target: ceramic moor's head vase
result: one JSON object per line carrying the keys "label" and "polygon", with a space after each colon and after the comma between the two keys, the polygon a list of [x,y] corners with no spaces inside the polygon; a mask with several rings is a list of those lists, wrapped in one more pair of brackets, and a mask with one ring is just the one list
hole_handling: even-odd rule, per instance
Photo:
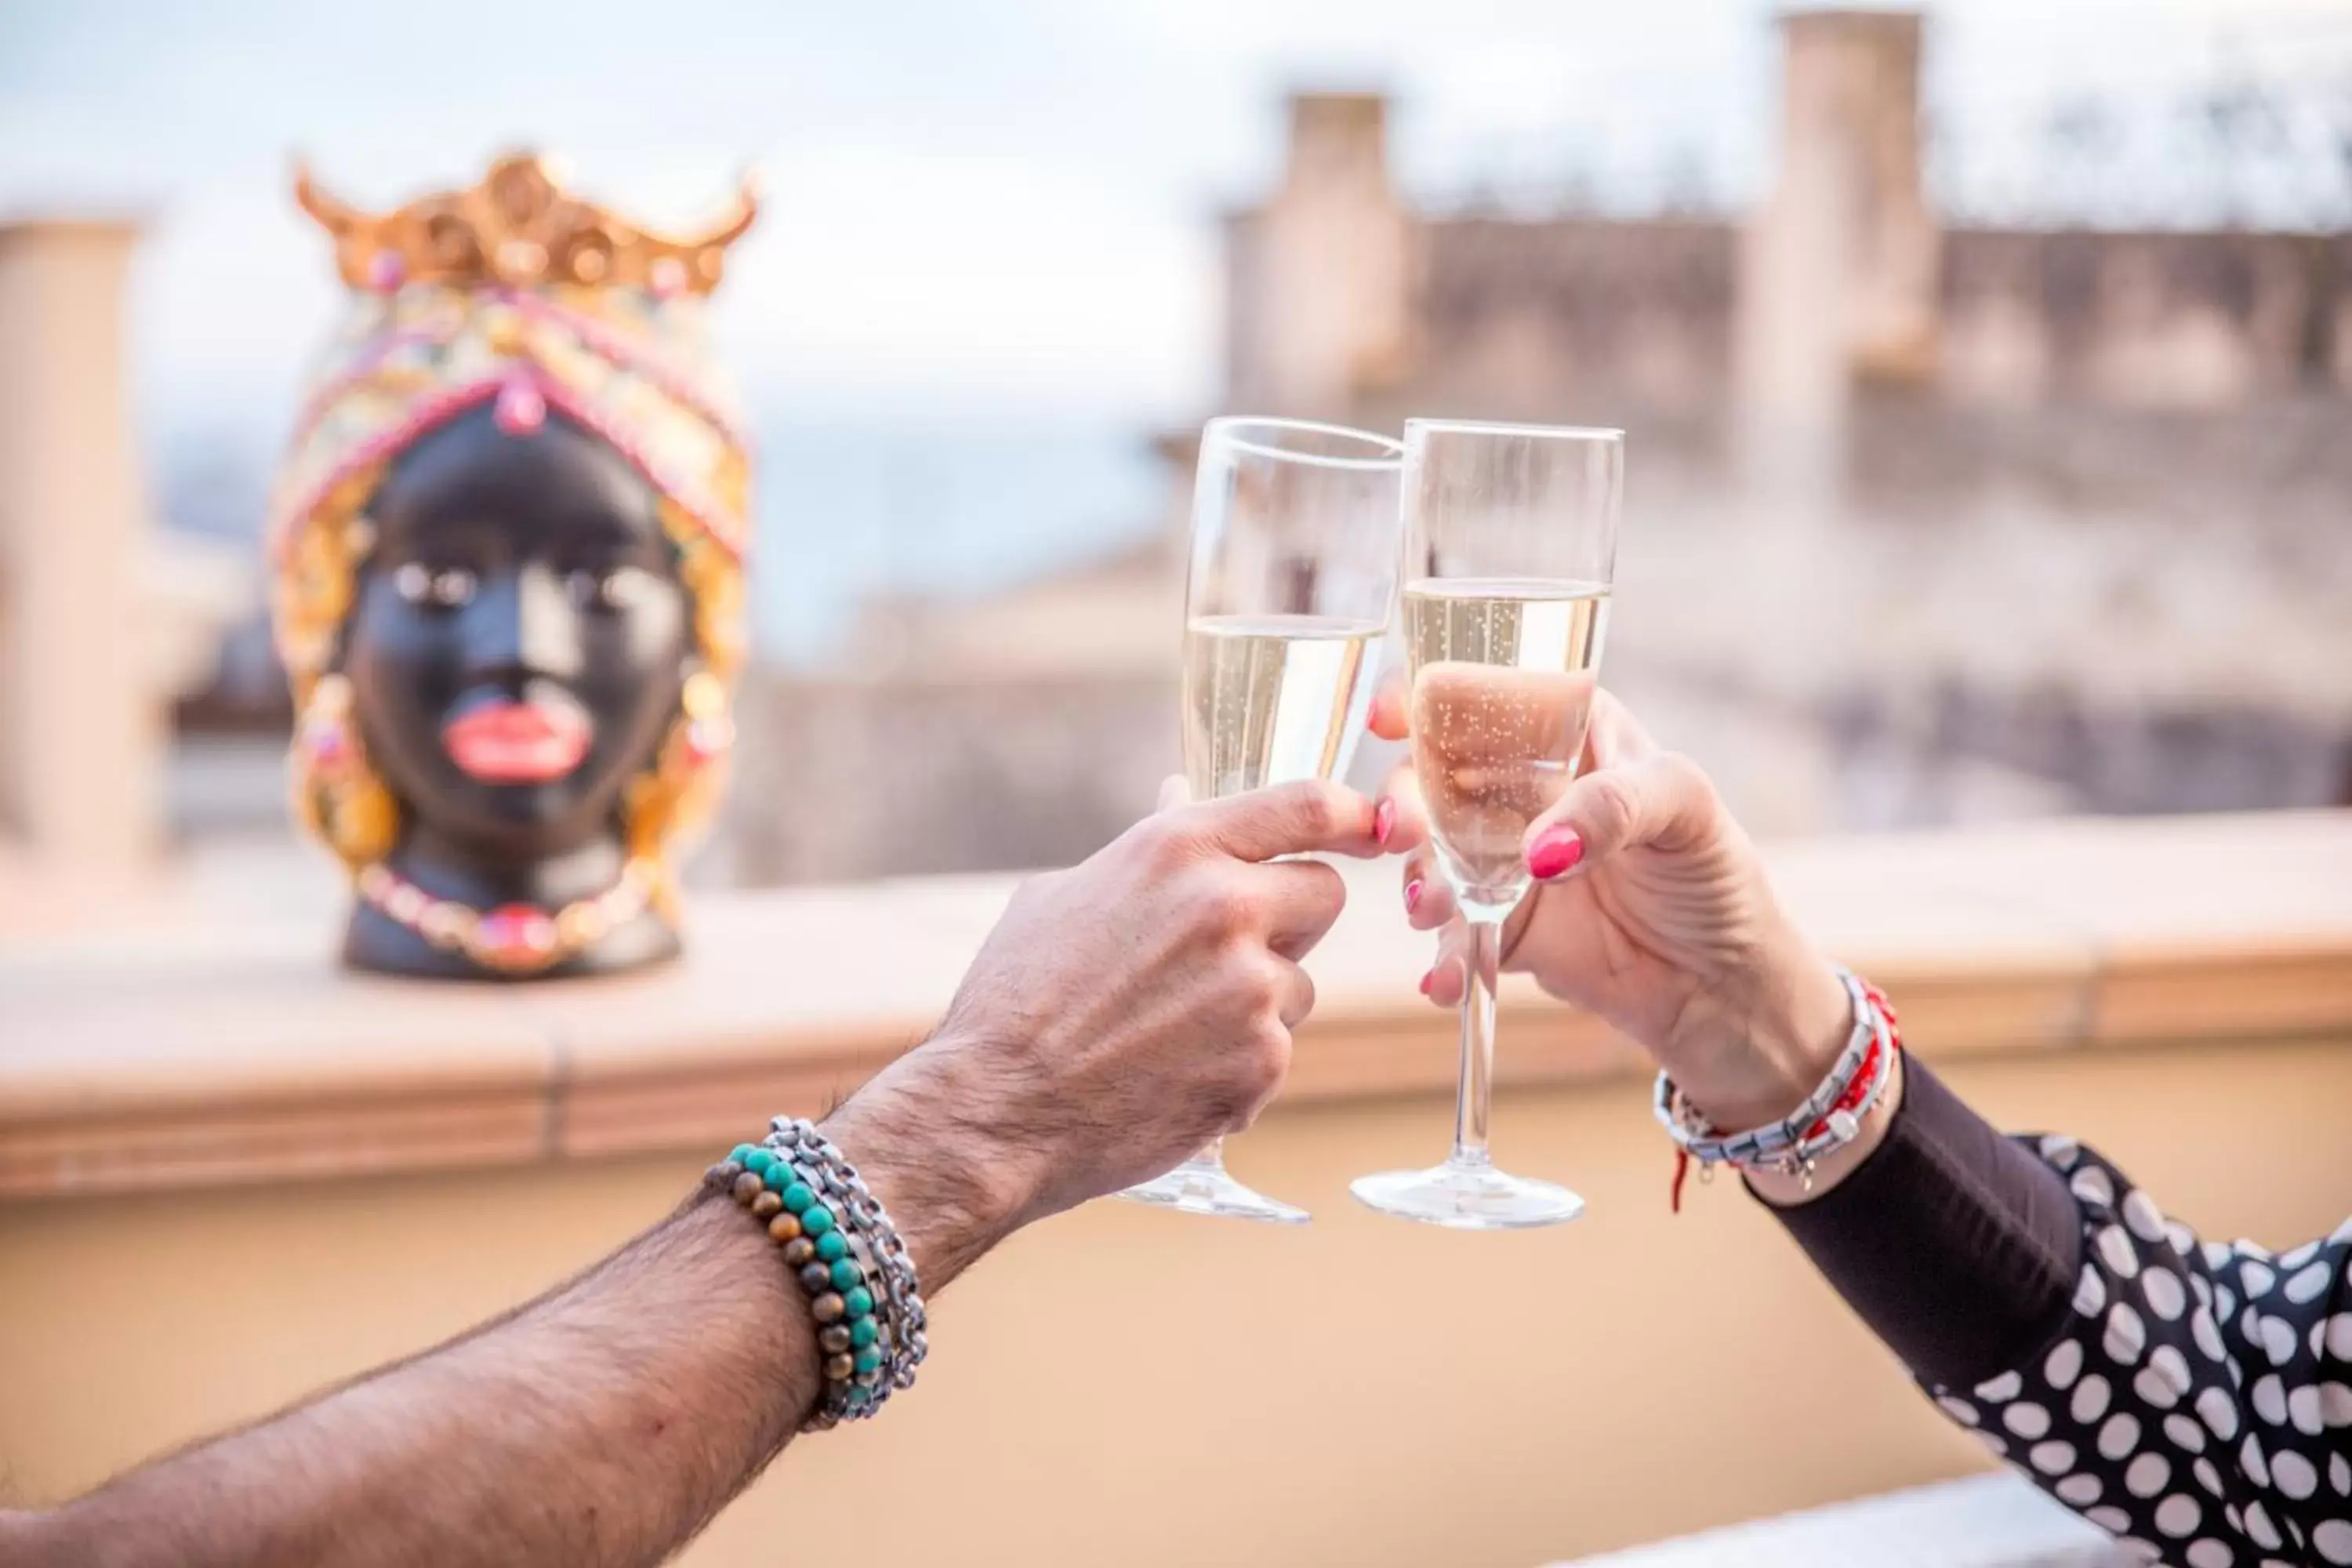
{"label": "ceramic moor's head vase", "polygon": [[291,764],[296,814],[349,869],[355,895],[342,950],[362,969],[438,976],[541,976],[626,969],[677,952],[677,852],[715,804],[732,737],[730,688],[741,663],[750,469],[739,416],[706,355],[701,306],[755,210],[748,187],[725,219],[698,237],[659,237],[568,194],[536,157],[500,160],[479,184],[376,215],[356,211],[299,177],[299,203],[331,235],[352,308],[300,411],[272,505],[273,624],[297,710]]}

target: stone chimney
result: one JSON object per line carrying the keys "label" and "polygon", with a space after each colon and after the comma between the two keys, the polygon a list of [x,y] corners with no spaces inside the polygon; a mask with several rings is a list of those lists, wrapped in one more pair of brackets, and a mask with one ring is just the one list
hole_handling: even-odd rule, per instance
{"label": "stone chimney", "polygon": [[1388,193],[1387,102],[1379,93],[1302,93],[1293,94],[1289,100],[1289,142],[1285,183],[1286,188],[1353,188],[1370,196],[1384,197]]}
{"label": "stone chimney", "polygon": [[1752,477],[1780,497],[1804,505],[1832,502],[1843,469],[1851,403],[1858,383],[1926,384],[1937,369],[1939,233],[1924,196],[1919,113],[1922,19],[1916,12],[1815,10],[1783,16],[1783,93],[1780,168],[1772,190],[1743,236],[1738,339],[1743,430]]}
{"label": "stone chimney", "polygon": [[41,865],[85,885],[110,885],[140,869],[159,843],[166,712],[150,665],[147,510],[126,409],[122,291],[138,230],[126,221],[44,220],[0,224],[0,835],[19,840]]}
{"label": "stone chimney", "polygon": [[1344,419],[1360,397],[1391,384],[1402,374],[1408,351],[1414,228],[1391,184],[1388,161],[1386,99],[1370,93],[1298,93],[1289,100],[1289,142],[1284,182],[1270,202],[1227,218],[1228,410]]}

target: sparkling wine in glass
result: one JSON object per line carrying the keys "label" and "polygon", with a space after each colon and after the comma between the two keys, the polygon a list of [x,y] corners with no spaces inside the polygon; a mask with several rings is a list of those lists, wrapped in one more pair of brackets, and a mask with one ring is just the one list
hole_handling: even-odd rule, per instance
{"label": "sparkling wine in glass", "polygon": [[1572,781],[1583,752],[1608,616],[1622,468],[1621,431],[1413,421],[1406,423],[1404,618],[1413,767],[1428,809],[1437,865],[1454,892],[1468,930],[1454,1140],[1448,1160],[1431,1169],[1363,1176],[1350,1188],[1360,1201],[1384,1212],[1461,1229],[1514,1228],[1561,1223],[1580,1214],[1584,1200],[1562,1186],[1508,1174],[1494,1165],[1488,1149],[1499,945],[1503,926],[1529,887],[1525,836]]}
{"label": "sparkling wine in glass", "polygon": [[1375,619],[1287,613],[1265,615],[1209,615],[1189,619],[1184,632],[1184,760],[1188,784],[1195,799],[1216,798],[1292,779],[1335,776],[1343,769],[1366,713],[1386,626]]}
{"label": "sparkling wine in glass", "polygon": [[[1271,784],[1344,774],[1364,722],[1378,676],[1379,652],[1395,597],[1402,447],[1382,436],[1301,421],[1226,417],[1204,427],[1196,477],[1183,646],[1182,749],[1188,783],[1196,799],[1227,796]],[[1255,1193],[1225,1172],[1220,1140],[1165,1174],[1120,1195],[1185,1211],[1286,1223],[1305,1223],[1307,1212]]]}

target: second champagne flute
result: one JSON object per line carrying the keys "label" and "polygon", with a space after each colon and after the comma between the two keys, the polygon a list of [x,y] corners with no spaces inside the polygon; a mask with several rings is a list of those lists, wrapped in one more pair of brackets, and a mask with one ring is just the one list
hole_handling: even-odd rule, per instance
{"label": "second champagne flute", "polygon": [[1563,1186],[1511,1175],[1494,1166],[1488,1150],[1499,951],[1504,925],[1531,884],[1523,841],[1533,821],[1558,801],[1581,762],[1608,614],[1622,469],[1620,431],[1410,420],[1405,426],[1403,620],[1410,664],[1410,713],[1414,772],[1427,805],[1435,858],[1467,925],[1455,1131],[1451,1156],[1437,1167],[1361,1177],[1350,1189],[1365,1205],[1394,1215],[1462,1229],[1540,1226],[1575,1218],[1584,1200]]}
{"label": "second champagne flute", "polygon": [[[1401,444],[1361,431],[1296,420],[1221,417],[1204,426],[1196,474],[1184,633],[1182,752],[1187,779],[1194,798],[1214,798],[1276,784],[1343,775],[1364,725],[1396,589]],[[1221,1140],[1173,1170],[1119,1195],[1189,1212],[1297,1224],[1310,1218],[1307,1212],[1252,1191],[1224,1171]]]}

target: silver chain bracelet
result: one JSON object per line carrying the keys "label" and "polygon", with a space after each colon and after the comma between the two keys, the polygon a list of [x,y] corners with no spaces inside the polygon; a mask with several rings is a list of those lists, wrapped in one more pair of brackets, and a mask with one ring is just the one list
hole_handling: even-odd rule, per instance
{"label": "silver chain bracelet", "polygon": [[912,1259],[900,1234],[853,1164],[806,1118],[772,1118],[765,1146],[816,1181],[822,1196],[839,1211],[845,1234],[869,1278],[883,1286],[877,1310],[887,1348],[869,1400],[841,1414],[848,1419],[870,1418],[894,1392],[910,1387],[928,1352],[927,1316]]}

